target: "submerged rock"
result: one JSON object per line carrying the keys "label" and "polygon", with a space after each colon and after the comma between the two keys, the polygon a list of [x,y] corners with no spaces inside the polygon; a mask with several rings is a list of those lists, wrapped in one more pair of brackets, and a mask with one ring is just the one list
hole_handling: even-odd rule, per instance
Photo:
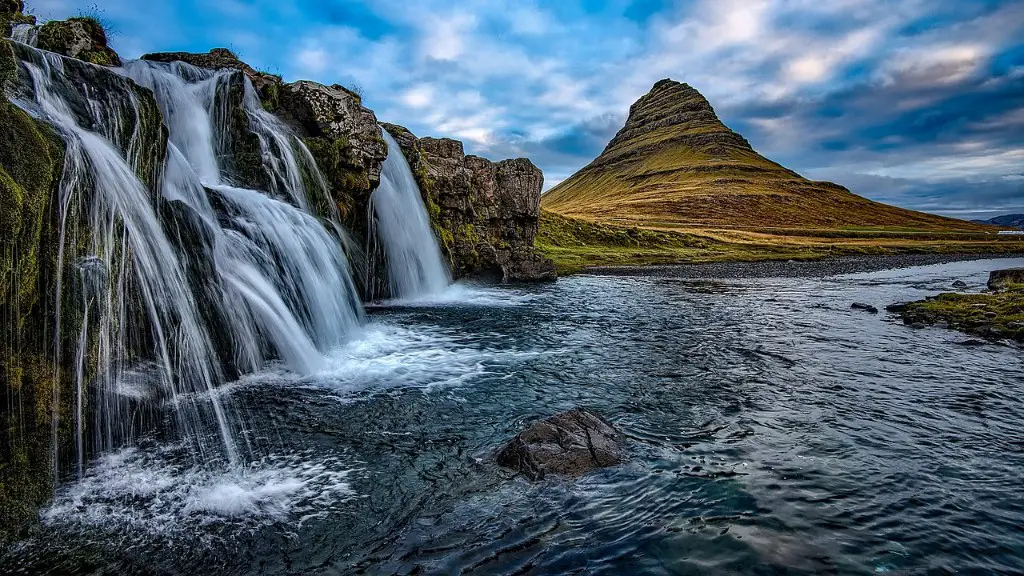
{"label": "submerged rock", "polygon": [[988,289],[995,291],[1006,289],[1010,284],[1024,284],[1024,268],[1014,268],[1012,269],[996,270],[991,272],[988,282]]}
{"label": "submerged rock", "polygon": [[876,314],[880,311],[874,306],[869,304],[856,302],[852,304],[851,308],[853,309],[866,311],[872,314]]}
{"label": "submerged rock", "polygon": [[622,461],[620,441],[621,436],[617,430],[599,416],[584,409],[577,408],[534,423],[503,447],[497,456],[498,463],[502,466],[516,470],[532,480],[541,480],[548,474],[579,476],[596,469],[616,465]]}
{"label": "submerged rock", "polygon": [[952,283],[952,287],[956,289],[964,289],[968,288],[968,284],[965,282],[961,280],[957,280]]}

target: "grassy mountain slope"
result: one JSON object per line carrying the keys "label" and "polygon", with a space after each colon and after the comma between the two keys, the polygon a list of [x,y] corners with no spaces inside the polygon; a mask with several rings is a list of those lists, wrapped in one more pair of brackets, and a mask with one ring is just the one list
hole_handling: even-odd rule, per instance
{"label": "grassy mountain slope", "polygon": [[707,100],[691,86],[666,79],[661,81],[631,107],[628,120],[599,157],[542,197],[542,207],[558,214],[590,220],[653,227],[669,226],[839,229],[862,228],[933,231],[983,231],[989,229],[976,223],[912,211],[867,200],[834,183],[811,181],[758,154],[743,137],[724,126]]}

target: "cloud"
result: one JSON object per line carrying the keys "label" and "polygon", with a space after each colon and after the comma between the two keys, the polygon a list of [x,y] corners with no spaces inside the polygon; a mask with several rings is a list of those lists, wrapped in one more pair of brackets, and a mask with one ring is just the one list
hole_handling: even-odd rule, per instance
{"label": "cloud", "polygon": [[[131,0],[105,0],[102,16],[119,31],[112,43],[128,58],[159,49],[203,51],[227,44],[255,67],[283,74],[289,81],[303,78],[359,86],[380,119],[406,125],[417,134],[464,138],[468,152],[493,157],[527,155],[545,170],[548,186],[565,178],[597,156],[624,121],[629,106],[664,76],[691,83],[707,96],[726,123],[746,136],[761,153],[803,173],[837,181],[869,197],[929,210],[981,210],[988,206],[1024,205],[1019,164],[1024,139],[1024,4],[1011,0],[956,0],[940,3],[923,0],[567,0],[558,3],[521,0],[406,1],[402,0],[168,0],[151,4],[144,14]],[[92,0],[28,0],[42,17],[65,17],[87,9]]]}

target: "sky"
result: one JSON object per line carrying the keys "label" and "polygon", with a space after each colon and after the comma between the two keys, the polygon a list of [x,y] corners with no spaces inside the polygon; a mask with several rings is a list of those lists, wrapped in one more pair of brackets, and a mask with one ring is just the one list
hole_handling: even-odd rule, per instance
{"label": "sky", "polygon": [[156,51],[203,51],[226,46],[255,68],[282,75],[286,81],[305,79],[356,87],[380,120],[404,125],[418,135],[462,139],[468,152],[492,159],[526,156],[543,169],[548,189],[594,159],[624,122],[629,105],[666,77],[691,84],[707,97],[726,124],[746,137],[760,153],[811,178],[835,181],[868,198],[916,209],[962,217],[987,217],[1024,210],[1024,0],[556,0],[147,0],[141,9],[138,0],[27,0],[28,11],[44,19],[94,13],[112,30],[111,45],[127,59]]}

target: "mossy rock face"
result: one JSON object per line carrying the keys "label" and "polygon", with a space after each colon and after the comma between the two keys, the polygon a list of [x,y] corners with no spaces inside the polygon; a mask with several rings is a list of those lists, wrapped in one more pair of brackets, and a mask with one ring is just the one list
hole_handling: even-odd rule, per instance
{"label": "mossy rock face", "polygon": [[23,14],[24,4],[19,0],[0,0],[0,35],[6,38],[11,36],[13,26],[20,24],[28,24],[32,25],[36,24],[36,16]]}
{"label": "mossy rock face", "polygon": [[462,142],[445,138],[417,138],[404,127],[391,124],[383,125],[399,144],[417,181],[435,233],[449,261],[452,273],[456,278],[473,277],[503,281],[542,281],[555,279],[555,265],[533,247],[538,228],[539,204],[543,180],[542,172],[528,160],[520,159],[492,162],[483,158],[465,154]]}
{"label": "mossy rock face", "polygon": [[17,77],[17,62],[15,58],[12,46],[10,41],[4,40],[0,42],[0,91],[1,93],[8,83],[13,82]]}
{"label": "mossy rock face", "polygon": [[108,45],[105,31],[100,23],[93,18],[79,17],[61,21],[51,21],[44,24],[39,30],[36,44],[39,48],[102,66],[118,66],[122,64],[120,57]]}
{"label": "mossy rock face", "polygon": [[[57,269],[57,229],[55,201],[63,163],[63,145],[49,127],[33,119],[4,98],[0,104],[0,222],[5,232],[0,238],[0,373],[5,401],[0,408],[0,542],[6,541],[26,522],[31,521],[37,509],[53,492],[51,425],[53,410],[65,413],[70,407],[70,397],[60,397],[57,407],[53,406],[55,379],[52,333]],[[0,56],[6,57],[11,49],[5,41],[0,48]],[[62,429],[59,436],[67,439],[66,430]]]}

